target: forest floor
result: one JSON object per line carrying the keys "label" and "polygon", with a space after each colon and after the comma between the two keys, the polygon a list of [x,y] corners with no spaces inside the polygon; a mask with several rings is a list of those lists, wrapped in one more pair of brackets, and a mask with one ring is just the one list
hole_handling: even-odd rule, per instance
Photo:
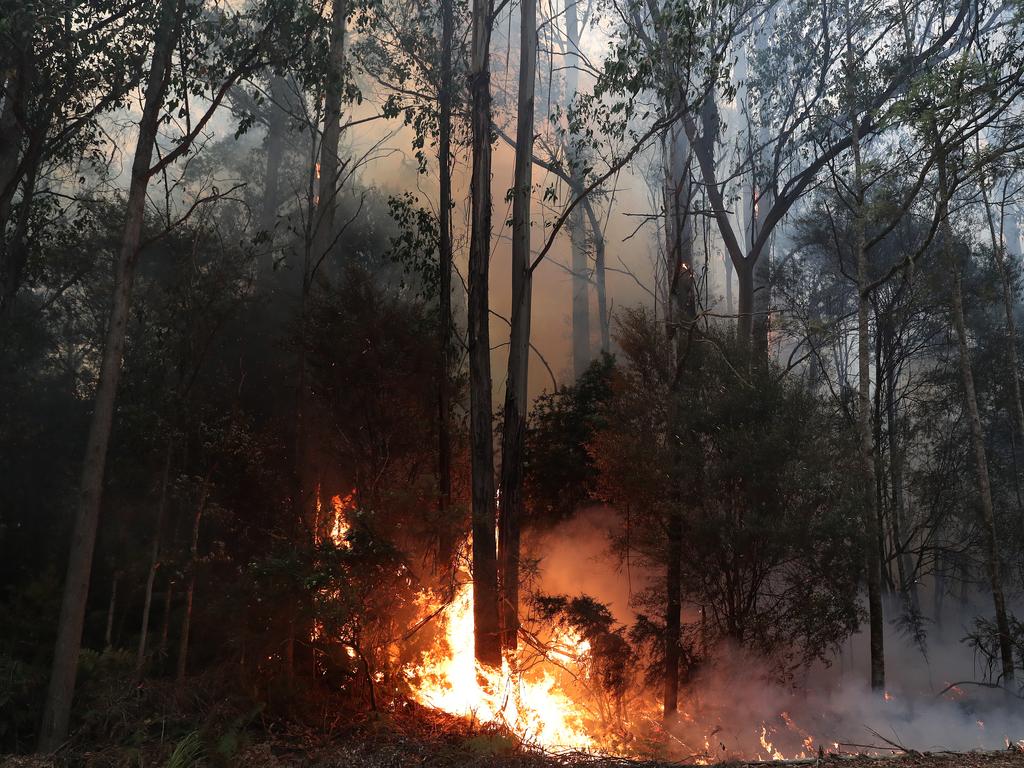
{"label": "forest floor", "polygon": [[[636,761],[581,755],[546,755],[524,752],[506,755],[484,755],[470,751],[461,755],[452,752],[425,754],[367,748],[357,745],[281,755],[270,744],[248,747],[227,764],[249,768],[407,768],[556,768],[683,768],[694,763]],[[885,757],[833,755],[803,760],[746,763],[734,761],[712,764],[726,768],[767,768],[771,766],[818,766],[825,768],[1024,768],[1024,753],[1007,750],[995,752],[941,753],[907,754]],[[67,766],[101,766],[128,765],[106,751],[62,757],[20,756],[0,757],[0,768],[63,768]],[[224,765],[220,762],[200,759],[194,766]]]}
{"label": "forest floor", "polygon": [[[344,710],[344,699],[297,699],[309,707],[300,712],[293,707],[253,706],[253,700],[225,694],[228,689],[208,676],[183,689],[162,682],[133,687],[108,678],[103,697],[87,690],[81,699],[90,714],[79,721],[67,743],[54,756],[0,754],[0,768],[298,768],[675,768],[702,763],[697,759],[630,760],[578,752],[551,754],[528,748],[507,731],[410,703],[375,712]],[[820,766],[824,768],[1024,768],[1024,749],[1017,743],[1008,749],[990,752],[910,752],[886,756],[823,753],[817,758],[770,762],[720,761],[712,764],[732,768],[752,766]],[[28,732],[21,744],[31,744]]]}
{"label": "forest floor", "polygon": [[[292,734],[253,740],[229,756],[208,752],[182,763],[173,761],[170,748],[160,752],[112,747],[70,750],[47,757],[36,755],[0,757],[0,768],[118,768],[177,765],[216,768],[235,766],[250,768],[680,768],[701,763],[643,760],[605,757],[584,753],[547,754],[520,748],[499,734],[481,734],[475,737],[443,741],[417,738],[369,738],[351,735],[339,735],[329,739],[308,735],[298,739]],[[765,768],[769,766],[812,766],[824,768],[1024,768],[1024,753],[1018,747],[995,752],[935,753],[909,753],[887,756],[828,754],[809,759],[751,762],[728,760],[711,764],[725,768]]]}

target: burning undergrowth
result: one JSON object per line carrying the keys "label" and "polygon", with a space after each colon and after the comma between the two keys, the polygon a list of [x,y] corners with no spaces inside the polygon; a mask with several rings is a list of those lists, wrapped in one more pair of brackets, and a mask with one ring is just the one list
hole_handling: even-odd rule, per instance
{"label": "burning undergrowth", "polygon": [[[985,689],[945,688],[933,680],[901,680],[900,667],[917,668],[895,631],[887,644],[894,663],[891,691],[883,698],[861,686],[864,651],[852,646],[812,666],[788,667],[738,644],[719,643],[688,656],[680,682],[678,715],[665,722],[660,691],[649,673],[658,667],[656,644],[637,641],[643,616],[632,613],[631,594],[585,595],[589,587],[601,591],[602,581],[588,579],[586,571],[599,561],[602,574],[614,569],[608,550],[609,519],[601,510],[563,524],[559,530],[528,537],[528,551],[546,555],[532,563],[518,649],[506,655],[500,670],[479,665],[474,654],[473,589],[467,545],[456,559],[457,567],[442,578],[419,575],[399,546],[382,549],[372,533],[374,515],[359,510],[356,492],[336,495],[318,508],[319,541],[331,578],[319,581],[308,634],[322,682],[363,699],[366,709],[390,720],[397,716],[490,745],[514,744],[515,749],[701,763],[809,758],[824,754],[891,754],[904,749],[1000,749],[1022,737],[1019,715],[1004,697],[984,696]],[[641,593],[657,577],[636,565],[627,580]],[[942,644],[931,649],[936,663],[950,663]],[[696,632],[701,616],[689,612],[688,625]],[[559,548],[572,541],[572,556],[561,557]]]}

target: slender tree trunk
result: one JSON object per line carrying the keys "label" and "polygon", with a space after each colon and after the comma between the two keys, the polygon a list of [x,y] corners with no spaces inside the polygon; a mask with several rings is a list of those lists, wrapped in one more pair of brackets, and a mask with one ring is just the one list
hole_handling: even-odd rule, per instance
{"label": "slender tree trunk", "polygon": [[882,600],[882,567],[876,481],[871,411],[870,332],[869,320],[868,265],[866,248],[865,191],[861,142],[861,126],[857,113],[855,83],[858,62],[853,35],[854,24],[851,6],[848,0],[845,7],[845,71],[853,156],[853,213],[852,254],[856,263],[857,277],[858,402],[857,421],[861,470],[865,565],[868,595],[870,664],[870,684],[873,691],[882,691],[885,687],[884,634],[884,618]]}
{"label": "slender tree trunk", "polygon": [[770,323],[771,277],[770,273],[771,265],[770,246],[766,246],[764,250],[759,256],[753,267],[753,281],[751,302],[752,306],[752,324],[753,348],[758,358],[763,360],[767,359],[768,351]]}
{"label": "slender tree trunk", "polygon": [[885,689],[884,636],[884,621],[881,590],[881,553],[878,540],[879,530],[876,502],[876,484],[871,411],[871,398],[869,300],[866,290],[868,283],[868,267],[865,246],[864,196],[863,173],[858,123],[855,116],[850,116],[853,128],[854,194],[853,250],[857,266],[858,305],[858,424],[860,459],[862,472],[865,563],[867,577],[870,638],[870,685],[876,691]]}
{"label": "slender tree trunk", "polygon": [[892,526],[895,553],[899,577],[899,589],[915,618],[920,615],[920,603],[918,589],[910,556],[906,548],[907,499],[904,478],[905,447],[901,444],[899,432],[900,426],[897,414],[895,366],[890,351],[890,372],[887,380],[886,405],[886,415],[890,460],[889,464],[892,486],[891,490],[893,519]]}
{"label": "slender tree trunk", "polygon": [[451,220],[452,202],[451,141],[452,96],[453,87],[452,74],[454,23],[453,0],[440,0],[442,32],[441,48],[441,83],[439,92],[439,233],[440,285],[439,289],[440,357],[438,380],[438,502],[443,532],[439,544],[439,563],[447,568],[454,555],[455,541],[451,533],[448,518],[452,500],[451,470],[452,456],[450,425],[451,398],[450,385],[452,335],[451,279],[453,264],[452,227]]}
{"label": "slender tree trunk", "polygon": [[118,586],[122,576],[122,571],[115,571],[113,577],[107,615],[105,633],[105,648],[108,649],[112,648],[113,627],[117,604]]}
{"label": "slender tree trunk", "polygon": [[345,50],[347,5],[344,0],[333,0],[326,86],[324,97],[324,126],[320,150],[318,195],[314,223],[312,261],[314,270],[334,245],[335,235],[335,214],[337,206],[339,175],[339,152],[342,110],[345,82],[346,54]]}
{"label": "slender tree trunk", "polygon": [[[1022,397],[1019,363],[1017,349],[1017,334],[1014,314],[1015,300],[1006,262],[1006,247],[1011,238],[1007,236],[999,237],[986,188],[982,184],[982,191],[990,234],[994,264],[1000,280],[1005,320],[1005,336],[1007,360],[1010,373],[1012,404],[1017,442],[1024,441],[1024,401]],[[1019,469],[1015,458],[1015,473],[1019,483]],[[1019,238],[1014,227],[1012,234],[1014,242]]]}
{"label": "slender tree trunk", "polygon": [[[673,722],[678,711],[678,689],[681,655],[681,571],[684,497],[686,477],[694,477],[699,473],[687,471],[682,442],[684,360],[692,359],[690,342],[696,317],[696,290],[693,265],[692,187],[690,181],[690,145],[686,133],[681,129],[669,133],[668,160],[666,170],[666,243],[667,273],[670,277],[669,292],[669,343],[674,345],[676,370],[669,394],[668,440],[671,447],[671,502],[667,517],[665,630],[664,645],[665,662],[663,700],[663,717],[667,725]],[[705,132],[711,130],[712,117],[707,110],[714,109],[712,92],[704,104]]]}
{"label": "slender tree trunk", "polygon": [[941,212],[942,249],[948,271],[953,274],[952,301],[952,315],[958,343],[958,359],[974,454],[982,515],[982,524],[986,545],[986,562],[994,606],[999,644],[1001,667],[1000,683],[1011,688],[1015,677],[1012,641],[1003,589],[991,489],[984,438],[978,405],[968,344],[962,294],[962,265],[955,254],[952,227],[949,221],[950,190],[948,182],[945,150],[936,136],[936,148],[939,153],[938,169]]}
{"label": "slender tree trunk", "polygon": [[[288,137],[288,116],[285,107],[289,99],[289,88],[287,79],[279,75],[272,75],[269,88],[271,97],[268,106],[269,112],[267,133],[265,141],[266,157],[264,191],[259,222],[259,228],[271,235],[270,245],[272,245],[278,210],[281,203],[281,170]],[[259,265],[259,278],[264,281],[272,276],[275,264],[274,249],[269,246]]]}
{"label": "slender tree trunk", "polygon": [[471,232],[469,263],[468,341],[470,376],[470,404],[475,654],[480,663],[494,667],[501,667],[496,548],[495,544],[496,522],[492,418],[492,391],[489,325],[489,255],[491,232],[491,107],[489,58],[493,0],[473,0],[470,88],[472,119]]}
{"label": "slender tree trunk", "polygon": [[168,654],[169,632],[170,628],[171,612],[175,583],[172,578],[168,580],[164,594],[163,614],[162,617],[160,637],[157,652],[158,659],[163,660],[167,658]]}
{"label": "slender tree trunk", "polygon": [[505,400],[501,474],[501,496],[499,542],[499,582],[501,589],[501,608],[502,648],[514,650],[517,646],[519,625],[519,590],[520,522],[523,510],[523,469],[526,425],[532,293],[531,252],[531,213],[535,91],[538,41],[536,0],[522,0],[520,7],[520,57],[512,220],[512,300],[510,338]]}
{"label": "slender tree trunk", "polygon": [[153,542],[151,550],[151,556],[145,589],[144,602],[136,659],[135,670],[136,677],[141,677],[144,669],[146,649],[154,584],[160,563],[160,551],[162,531],[168,491],[173,450],[173,442],[168,440],[161,480]]}
{"label": "slender tree trunk", "polygon": [[681,570],[682,548],[682,515],[677,503],[668,515],[667,541],[665,637],[664,642],[665,665],[663,699],[663,716],[666,724],[671,724],[678,711],[678,693],[681,633]]}
{"label": "slender tree trunk", "polygon": [[[568,221],[571,249],[571,278],[572,296],[571,307],[573,368],[574,378],[578,380],[587,369],[592,359],[589,296],[590,279],[586,243],[586,228],[581,207],[577,206],[570,214]],[[566,34],[566,98],[569,102],[576,97],[579,75],[578,71],[579,57],[577,52],[580,42],[578,4],[576,0],[566,0],[564,14]],[[576,198],[583,192],[584,182],[581,172],[582,159],[576,156],[571,144],[567,144],[567,154],[569,158],[570,192]]]}
{"label": "slender tree trunk", "polygon": [[733,315],[735,311],[734,302],[733,286],[734,278],[733,274],[735,270],[733,266],[732,261],[727,252],[722,258],[724,269],[725,290],[726,310],[727,315]]}
{"label": "slender tree trunk", "polygon": [[601,340],[601,352],[606,354],[610,353],[610,322],[606,282],[606,244],[604,234],[599,220],[589,198],[585,198],[582,203],[589,222],[595,249],[595,265],[594,269],[599,327]]}
{"label": "slender tree trunk", "polygon": [[128,196],[125,224],[116,266],[114,293],[81,475],[80,487],[51,674],[39,739],[39,751],[52,752],[65,740],[68,730],[98,522],[105,464],[115,405],[135,268],[139,249],[151,160],[157,133],[159,118],[177,35],[177,12],[180,0],[164,0],[156,33],[153,58],[148,76]]}
{"label": "slender tree trunk", "polygon": [[748,257],[739,263],[734,265],[736,269],[738,299],[737,300],[737,315],[736,328],[737,338],[741,346],[749,349],[753,331],[753,321],[754,263]]}
{"label": "slender tree trunk", "polygon": [[[757,140],[758,151],[757,164],[763,183],[755,182],[756,191],[752,197],[756,202],[751,211],[751,254],[757,258],[753,266],[752,315],[753,350],[757,358],[767,361],[770,324],[772,247],[769,240],[758,254],[753,253],[753,245],[766,227],[767,214],[776,201],[772,181],[777,175],[774,164],[769,126],[762,121],[758,127]],[[775,6],[771,6],[758,30],[755,40],[755,50],[758,55],[758,61],[762,61],[774,24]]]}
{"label": "slender tree trunk", "polygon": [[194,518],[190,550],[190,559],[189,578],[186,590],[184,612],[182,620],[182,626],[179,642],[176,675],[177,683],[182,683],[186,676],[188,652],[194,595],[199,561],[198,550],[199,533],[202,518],[206,507],[209,491],[210,474],[208,473],[202,484]]}

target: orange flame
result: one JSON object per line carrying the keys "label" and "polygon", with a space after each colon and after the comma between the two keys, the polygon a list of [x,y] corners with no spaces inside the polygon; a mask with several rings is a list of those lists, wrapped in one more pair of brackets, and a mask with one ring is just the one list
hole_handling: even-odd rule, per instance
{"label": "orange flame", "polygon": [[[473,625],[473,585],[467,582],[459,587],[453,600],[440,616],[443,631],[432,649],[424,654],[420,663],[405,670],[413,688],[413,697],[423,705],[486,723],[499,723],[505,725],[525,742],[551,750],[590,750],[595,748],[595,740],[586,731],[581,710],[562,688],[554,675],[546,670],[530,679],[517,672],[519,658],[505,658],[501,671],[480,665],[475,659]],[[589,643],[571,632],[563,632],[556,638],[554,655],[560,663],[576,667],[589,651]],[[424,603],[432,602],[433,594],[424,593]]]}

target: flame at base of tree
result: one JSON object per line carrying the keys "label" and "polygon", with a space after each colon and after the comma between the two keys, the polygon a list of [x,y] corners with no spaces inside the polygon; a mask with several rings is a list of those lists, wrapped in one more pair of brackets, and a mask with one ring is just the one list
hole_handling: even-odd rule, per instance
{"label": "flame at base of tree", "polygon": [[[484,723],[498,723],[507,727],[526,743],[553,750],[592,750],[598,747],[597,740],[587,732],[586,714],[562,687],[555,674],[548,670],[532,670],[533,674],[520,672],[520,656],[506,657],[500,671],[479,664],[475,659],[473,624],[473,583],[459,585],[452,602],[439,614],[442,627],[433,648],[424,654],[420,662],[406,670],[416,700],[423,705]],[[556,639],[551,657],[570,674],[584,674],[581,663],[590,648],[588,642],[566,631]],[[427,610],[434,610],[432,593],[423,593]]]}

